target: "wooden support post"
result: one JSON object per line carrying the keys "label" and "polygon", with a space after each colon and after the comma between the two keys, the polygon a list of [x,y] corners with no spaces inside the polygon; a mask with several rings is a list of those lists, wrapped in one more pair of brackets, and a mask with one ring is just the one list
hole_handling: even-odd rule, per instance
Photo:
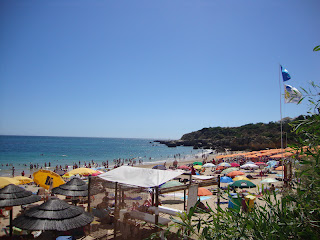
{"label": "wooden support post", "polygon": [[186,189],[184,189],[184,208],[183,208],[185,212],[186,208]]}
{"label": "wooden support post", "polygon": [[88,201],[87,212],[91,212],[91,184],[92,178],[91,180],[91,175],[89,175],[88,180]]}
{"label": "wooden support post", "polygon": [[152,197],[151,195],[152,206],[156,205],[155,204],[155,192],[153,187],[152,189]]}
{"label": "wooden support post", "polygon": [[217,203],[219,207],[220,205],[220,175],[218,175],[218,179],[217,180],[218,184],[217,195]]}
{"label": "wooden support post", "polygon": [[[155,207],[158,208],[159,205],[159,188],[157,185],[155,188]],[[156,227],[158,225],[159,217],[159,213],[158,209],[156,210],[155,215],[155,223]]]}
{"label": "wooden support post", "polygon": [[117,196],[118,188],[118,184],[119,183],[115,182],[115,202],[114,217],[114,239],[116,239],[117,225],[117,220],[118,216],[117,209],[118,208],[117,203]]}
{"label": "wooden support post", "polygon": [[13,227],[12,223],[13,219],[13,207],[11,207],[10,212],[10,235],[11,239],[13,235]]}

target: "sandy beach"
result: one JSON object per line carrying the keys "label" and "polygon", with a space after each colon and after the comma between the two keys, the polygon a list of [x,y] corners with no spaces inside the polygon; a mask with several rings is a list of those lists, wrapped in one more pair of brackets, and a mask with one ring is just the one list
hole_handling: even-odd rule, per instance
{"label": "sandy beach", "polygon": [[[183,211],[183,191],[179,191],[174,193],[162,194],[160,197],[160,201],[163,206]],[[110,235],[108,238],[107,236],[112,234],[112,228],[105,230],[95,227],[91,229],[91,233],[85,239],[110,239]],[[259,195],[262,186],[260,181],[267,177],[270,178],[276,178],[275,174],[268,174],[268,176],[258,177],[251,180],[257,187],[248,189],[248,191],[254,195]],[[207,196],[202,202],[206,205],[208,204],[211,208],[216,209],[217,205],[217,195]],[[0,228],[2,229],[9,225],[9,211],[5,212],[6,217],[0,217]],[[201,156],[197,156],[196,158],[183,161],[183,160],[178,161],[178,166],[191,164],[196,161],[201,161],[203,160]],[[216,177],[219,175],[214,173],[212,168],[203,168],[205,169],[201,174],[205,176],[212,176]],[[29,185],[22,185],[25,189],[33,192],[37,192],[39,188],[33,184]],[[220,205],[224,210],[228,205],[226,199],[222,198],[228,196],[224,193],[220,200],[221,204]],[[13,208],[13,219],[20,213],[22,209],[19,205]],[[205,155],[205,160],[210,163],[216,155],[210,154]],[[147,164],[143,165],[138,165],[135,167],[146,168],[152,168],[156,164]],[[216,185],[205,187],[210,190],[217,189]],[[282,185],[282,182],[278,182],[275,187],[281,189]],[[166,162],[166,166],[168,167],[172,166],[172,162]],[[255,172],[250,174],[254,175],[258,174],[261,170],[256,170]],[[260,204],[261,201],[258,197],[256,200],[256,204]],[[0,232],[0,236],[4,236],[5,232],[3,230]],[[169,218],[169,216],[165,214],[160,215],[166,218]],[[225,183],[221,183],[222,188],[223,187],[228,185]],[[58,195],[59,198],[64,199],[66,198],[64,196]],[[96,225],[97,221],[95,220],[92,225]],[[98,229],[98,231],[92,231],[92,229]],[[87,205],[82,204],[86,209]],[[196,180],[195,183],[200,181],[201,180]],[[38,202],[36,204],[40,204],[43,202]]]}

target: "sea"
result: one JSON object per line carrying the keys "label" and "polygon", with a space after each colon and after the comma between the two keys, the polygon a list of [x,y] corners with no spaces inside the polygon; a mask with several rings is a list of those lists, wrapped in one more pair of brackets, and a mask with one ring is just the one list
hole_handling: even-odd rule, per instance
{"label": "sea", "polygon": [[[30,165],[36,165],[40,168],[45,169],[52,170],[58,165],[64,167],[67,165],[71,170],[75,162],[82,167],[92,161],[97,165],[102,165],[102,163],[108,161],[109,167],[113,166],[116,159],[134,159],[137,164],[153,164],[157,165],[166,162],[171,162],[175,160],[181,161],[191,159],[199,156],[208,152],[204,150],[181,146],[173,148],[170,148],[165,145],[154,142],[155,139],[114,138],[73,137],[32,136],[10,136],[0,135],[0,176],[12,176],[12,170],[14,166],[15,176],[20,175],[22,171],[25,171],[26,176],[33,173],[34,169],[30,170]],[[125,164],[129,163],[126,160]]]}

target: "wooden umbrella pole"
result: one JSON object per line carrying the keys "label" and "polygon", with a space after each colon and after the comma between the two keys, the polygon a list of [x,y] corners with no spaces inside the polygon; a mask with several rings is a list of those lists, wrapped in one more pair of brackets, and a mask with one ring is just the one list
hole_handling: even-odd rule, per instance
{"label": "wooden umbrella pole", "polygon": [[[157,185],[155,188],[155,195],[156,193],[155,198],[155,204],[156,210],[157,208],[158,210],[159,202],[159,188]],[[159,215],[159,211],[157,210],[155,216],[155,222],[156,228],[158,228],[157,225],[158,227]]]}
{"label": "wooden umbrella pole", "polygon": [[11,207],[10,212],[10,237],[14,236],[13,235],[13,227],[12,223],[13,219],[13,207]]}
{"label": "wooden umbrella pole", "polygon": [[116,234],[117,228],[117,219],[118,215],[117,210],[117,198],[118,186],[118,182],[115,182],[115,202],[114,217],[114,239],[116,239],[116,238],[117,232]]}
{"label": "wooden umbrella pole", "polygon": [[91,184],[91,175],[89,175],[88,180],[88,204],[87,211],[90,212],[91,212],[91,190],[90,192]]}
{"label": "wooden umbrella pole", "polygon": [[218,187],[217,191],[218,189],[217,194],[217,203],[219,207],[220,205],[220,175],[218,175]]}

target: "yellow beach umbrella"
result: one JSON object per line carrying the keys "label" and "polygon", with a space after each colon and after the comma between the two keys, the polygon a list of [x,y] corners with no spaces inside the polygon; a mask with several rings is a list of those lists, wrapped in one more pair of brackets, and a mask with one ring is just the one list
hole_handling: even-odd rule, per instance
{"label": "yellow beach umbrella", "polygon": [[10,184],[19,185],[19,181],[13,178],[9,177],[0,177],[0,188],[2,188]]}
{"label": "yellow beach umbrella", "polygon": [[27,184],[33,182],[33,179],[23,176],[18,176],[14,177],[14,179],[18,180],[21,185],[23,184]]}
{"label": "yellow beach umbrella", "polygon": [[43,170],[41,169],[34,173],[33,174],[33,178],[35,183],[44,188],[48,190],[50,187],[53,188],[57,187],[65,183],[65,182],[57,173],[47,170]]}
{"label": "yellow beach umbrella", "polygon": [[79,174],[80,175],[89,175],[97,172],[95,171],[97,170],[95,170],[88,168],[77,168],[73,170],[72,170],[65,174],[66,175],[68,176],[73,175]]}
{"label": "yellow beach umbrella", "polygon": [[193,168],[198,170],[202,168],[202,166],[200,165],[196,165],[192,167],[195,167]]}
{"label": "yellow beach umbrella", "polygon": [[238,176],[234,178],[233,181],[243,180],[252,181],[250,179],[244,176]]}

